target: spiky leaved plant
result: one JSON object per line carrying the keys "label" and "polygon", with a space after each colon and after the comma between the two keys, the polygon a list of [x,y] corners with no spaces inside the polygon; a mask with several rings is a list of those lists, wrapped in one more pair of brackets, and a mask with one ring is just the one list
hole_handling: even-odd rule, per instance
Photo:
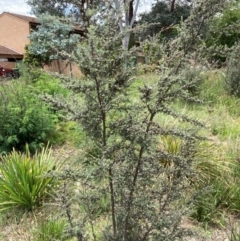
{"label": "spiky leaved plant", "polygon": [[[224,6],[225,1],[213,0],[204,0],[197,2],[189,19],[182,23],[178,30],[179,34],[177,38],[166,43],[159,45],[161,56],[159,78],[158,82],[154,84],[149,84],[147,78],[135,96],[131,96],[134,71],[133,63],[135,48],[128,51],[121,49],[121,41],[124,36],[119,33],[117,25],[118,20],[110,5],[101,17],[97,26],[90,25],[86,38],[75,50],[75,59],[84,71],[86,78],[80,81],[65,79],[65,85],[75,93],[75,98],[67,101],[44,97],[57,107],[67,110],[75,120],[81,123],[92,144],[84,158],[80,158],[83,164],[78,173],[75,167],[69,167],[61,177],[77,181],[77,192],[75,199],[81,206],[81,215],[71,214],[71,206],[66,195],[62,195],[73,233],[80,240],[122,240],[126,241],[165,240],[179,240],[186,232],[180,225],[182,216],[187,208],[186,204],[190,199],[180,202],[189,184],[188,178],[192,175],[192,164],[195,159],[195,145],[199,138],[195,129],[203,126],[198,121],[176,112],[172,104],[178,99],[196,101],[195,97],[189,97],[189,89],[199,80],[195,77],[189,81],[180,74],[184,68],[189,68],[189,58],[198,58],[201,53],[200,38],[202,25]],[[170,153],[168,148],[159,148],[158,141],[167,137],[176,138],[180,144],[176,151]],[[178,129],[171,125],[167,128],[155,119],[160,116],[171,116],[178,120]]]}

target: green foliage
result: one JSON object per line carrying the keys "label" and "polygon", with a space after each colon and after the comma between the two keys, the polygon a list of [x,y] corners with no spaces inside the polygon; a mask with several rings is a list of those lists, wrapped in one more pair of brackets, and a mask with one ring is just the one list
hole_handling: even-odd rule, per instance
{"label": "green foliage", "polygon": [[12,82],[0,86],[0,153],[11,151],[13,147],[18,150],[24,150],[26,142],[28,143],[30,151],[33,152],[44,145],[48,142],[49,138],[55,131],[56,115],[53,114],[47,105],[41,102],[29,86],[20,82]]}
{"label": "green foliage", "polygon": [[51,60],[62,58],[66,59],[68,57],[67,54],[71,53],[75,45],[79,42],[80,36],[78,35],[72,34],[73,29],[73,25],[69,23],[66,19],[56,19],[55,17],[45,14],[43,14],[37,17],[41,23],[37,28],[39,29],[31,33],[30,38],[31,43],[26,47],[27,51],[27,54],[25,58],[24,62],[29,66],[37,67],[42,66],[45,64],[50,64]]}
{"label": "green foliage", "polygon": [[192,66],[188,69],[183,70],[183,76],[187,79],[185,80],[189,81],[191,84],[192,82],[191,87],[188,88],[189,93],[193,96],[199,96],[201,91],[202,86],[204,81],[204,76],[202,75],[201,74],[203,67],[199,66],[200,67]]}
{"label": "green foliage", "polygon": [[44,63],[48,63],[49,61],[46,55],[38,55],[30,52],[31,46],[30,46],[31,44],[25,46],[25,53],[23,61],[23,63],[27,66],[31,68],[43,68],[44,64]]}
{"label": "green foliage", "polygon": [[[211,224],[224,225],[224,218],[220,218],[225,210],[232,213],[239,214],[240,210],[240,206],[239,199],[240,196],[239,183],[240,178],[239,173],[239,169],[236,177],[234,174],[235,170],[240,168],[237,167],[238,163],[233,160],[231,160],[232,163],[226,161],[220,165],[225,168],[230,170],[218,170],[218,175],[216,171],[216,173],[207,173],[208,166],[206,165],[211,164],[207,161],[200,167],[204,167],[205,171],[205,177],[211,177],[207,182],[202,180],[196,183],[209,187],[197,198],[194,208],[194,212],[192,213],[192,217],[198,220],[198,221],[207,225]],[[211,169],[215,168],[216,170],[219,166],[216,161],[216,165],[212,166]],[[196,188],[202,188],[198,186],[197,186]]]}
{"label": "green foliage", "polygon": [[[74,49],[73,56],[81,68],[85,70],[85,81],[78,80],[62,79],[66,86],[74,92],[74,98],[60,101],[53,96],[49,97],[48,101],[59,108],[69,112],[69,116],[80,123],[90,141],[85,144],[94,143],[88,149],[90,153],[80,157],[81,164],[79,169],[69,166],[59,176],[67,184],[73,181],[76,195],[70,196],[72,192],[65,187],[61,200],[66,212],[71,229],[71,234],[79,240],[108,240],[124,240],[128,241],[139,240],[145,241],[150,240],[154,241],[177,240],[190,233],[181,227],[181,217],[188,212],[191,205],[191,197],[187,190],[191,185],[190,178],[195,176],[194,167],[197,157],[197,145],[202,138],[198,133],[198,129],[205,126],[196,119],[176,110],[173,106],[176,100],[200,102],[195,96],[190,96],[189,91],[196,83],[196,78],[190,79],[182,75],[182,71],[190,67],[189,60],[193,57],[202,58],[202,50],[194,51],[198,46],[203,23],[222,9],[224,1],[214,0],[204,0],[197,3],[188,19],[178,27],[179,32],[177,37],[168,41],[159,43],[161,51],[162,60],[159,64],[159,73],[158,80],[154,83],[150,83],[147,78],[134,96],[130,95],[135,72],[132,56],[138,51],[135,47],[129,50],[120,48],[119,43],[130,33],[126,32],[119,33],[119,11],[115,12],[113,6],[116,2],[104,2],[106,11],[102,11],[98,19],[99,24],[92,23],[87,30],[86,39]],[[157,121],[159,117],[170,117],[180,125],[167,127]],[[84,214],[71,213],[78,203]],[[160,149],[158,143],[159,137],[161,144]]]}
{"label": "green foliage", "polygon": [[231,196],[231,190],[229,186],[226,186],[226,182],[218,178],[217,179],[211,182],[211,186],[203,193],[198,198],[194,207],[194,211],[191,216],[196,219],[196,220],[205,224],[206,225],[211,224],[215,224],[222,225],[224,224],[220,222],[221,220],[220,216],[221,217],[224,208],[228,207]]}
{"label": "green foliage", "polygon": [[231,233],[230,234],[229,241],[239,241],[240,239],[240,234],[239,227],[234,225],[235,226],[231,228]]}
{"label": "green foliage", "polygon": [[1,157],[2,162],[0,166],[0,210],[15,208],[23,208],[28,210],[32,210],[43,203],[46,198],[48,198],[50,193],[52,193],[53,189],[57,182],[54,177],[44,176],[54,170],[58,170],[60,166],[60,163],[57,163],[52,157],[52,151],[48,147],[44,148],[33,156],[31,156],[27,146],[27,150],[26,154],[21,153],[14,150],[9,154]]}
{"label": "green foliage", "polygon": [[48,139],[55,145],[62,145],[66,143],[67,142],[75,145],[76,146],[82,145],[85,141],[86,143],[86,138],[84,133],[81,127],[77,122],[71,121],[59,121],[56,126],[56,130],[55,133]]}
{"label": "green foliage", "polygon": [[[229,202],[229,206],[232,211],[236,213],[240,213],[240,190],[239,186],[240,178],[239,158],[239,149],[236,154],[236,150],[234,150],[235,154],[234,152],[235,155],[233,159],[233,160],[237,162],[235,166],[234,167],[233,171],[232,180],[230,184],[231,186],[231,191],[232,195],[230,200]],[[238,144],[237,140],[236,143]]]}
{"label": "green foliage", "polygon": [[19,66],[22,78],[26,83],[34,88],[34,93],[38,94],[39,95],[45,94],[52,95],[60,95],[65,97],[70,93],[67,89],[63,87],[60,80],[57,75],[55,76],[51,75],[50,73],[46,72],[41,69],[37,67],[32,68],[23,64],[20,65],[22,66]]}
{"label": "green foliage", "polygon": [[239,29],[240,17],[240,10],[239,3],[234,1],[230,1],[228,5],[224,11],[220,14],[217,14],[209,26],[209,31],[207,35],[206,36],[206,45],[209,47],[213,46],[217,47],[215,52],[214,50],[211,56],[212,60],[217,61],[224,62],[226,61],[227,53],[223,51],[226,46],[230,48],[231,47],[238,43],[240,36],[238,29]]}
{"label": "green foliage", "polygon": [[[238,3],[233,3],[228,6],[228,7],[223,13],[215,17],[211,27],[212,29],[212,35],[210,39],[208,39],[207,44],[211,45],[216,43],[223,46],[226,45],[230,47],[236,44],[239,40],[240,34],[233,29],[232,25],[240,21],[240,9],[238,5]],[[226,30],[227,31],[222,31],[222,30]],[[220,35],[219,33],[220,30]]]}
{"label": "green foliage", "polygon": [[[225,117],[223,116],[229,113],[233,117],[240,117],[239,103],[240,99],[238,97],[228,94],[230,93],[226,90],[230,87],[227,87],[226,80],[225,71],[221,70],[216,70],[208,72],[202,76],[204,80],[203,81],[202,86],[199,86],[201,91],[200,92],[200,96],[204,101],[207,107],[209,113],[213,113],[215,112],[216,118],[212,118],[211,124],[214,129],[223,130],[230,129],[234,130],[237,126],[237,122],[235,125],[235,121],[229,120],[228,125],[222,123]],[[220,123],[220,125],[217,124]],[[237,136],[237,131],[236,134]]]}
{"label": "green foliage", "polygon": [[220,71],[215,71],[213,72],[209,72],[209,73],[205,75],[205,78],[202,84],[201,93],[200,91],[200,96],[208,105],[213,106],[218,104],[221,103],[221,100],[226,94],[224,87],[224,77],[222,72]]}
{"label": "green foliage", "polygon": [[[56,5],[56,0],[50,0],[46,2],[44,1],[46,0],[27,0],[27,2],[31,7],[32,12],[37,16],[41,14],[45,14],[48,12],[50,15],[60,17],[68,17],[73,19],[74,23],[80,23],[86,27],[88,27],[89,21],[91,18],[95,18],[98,13],[95,9],[103,7],[104,5],[101,0],[96,0],[93,2],[87,2],[85,1],[81,2],[77,2],[74,0],[58,0],[57,4]],[[106,9],[102,8],[103,12]],[[97,18],[94,20],[97,21]]]}
{"label": "green foliage", "polygon": [[188,3],[184,2],[184,4],[175,3],[174,6],[169,6],[170,4],[165,1],[157,1],[156,3],[152,5],[152,8],[150,12],[141,14],[140,17],[140,23],[143,24],[141,23],[154,24],[152,25],[151,25],[144,31],[143,32],[145,36],[149,36],[148,35],[152,36],[161,32],[161,38],[166,38],[168,39],[177,35],[177,31],[176,30],[173,26],[178,24],[189,17],[191,9],[191,5]]}
{"label": "green foliage", "polygon": [[238,43],[235,48],[227,62],[226,73],[226,90],[227,90],[229,94],[234,95],[239,98],[240,96],[240,69],[239,58],[240,50],[240,46]]}
{"label": "green foliage", "polygon": [[196,164],[195,169],[198,174],[198,178],[193,182],[195,189],[203,189],[203,192],[198,195],[193,211],[192,216],[200,222],[206,225],[213,224],[222,226],[224,225],[225,219],[223,214],[228,212],[232,213],[239,214],[240,210],[239,201],[239,186],[240,176],[238,156],[239,156],[238,141],[234,140],[235,141],[229,141],[229,143],[219,144],[215,142],[203,142],[198,149],[198,161]]}
{"label": "green foliage", "polygon": [[[147,67],[151,69],[154,65],[155,63],[155,69],[152,70],[156,70],[158,66],[158,65],[161,61],[162,55],[161,50],[159,43],[157,39],[156,41],[157,37],[153,37],[143,42],[145,43],[141,44],[143,45],[143,53],[145,57],[146,64],[148,65]],[[146,70],[146,66],[144,66]],[[150,71],[145,71],[148,72]]]}
{"label": "green foliage", "polygon": [[63,220],[57,220],[51,219],[47,221],[42,221],[37,229],[34,234],[34,241],[54,241],[52,240],[62,241],[66,240],[64,232],[64,230],[66,226],[66,222]]}
{"label": "green foliage", "polygon": [[[35,69],[36,73],[38,70],[38,76],[28,83],[33,86],[34,90],[37,94],[45,94],[53,96],[56,95],[60,95],[66,98],[69,93],[69,91],[61,85],[61,80],[51,75],[50,74],[38,69]],[[34,74],[31,73],[31,78]]]}
{"label": "green foliage", "polygon": [[42,75],[43,71],[38,67],[33,67],[33,68],[22,62],[20,62],[22,63],[18,65],[20,71],[21,77],[20,79],[22,79],[27,82],[26,83],[30,82],[30,83],[35,81]]}

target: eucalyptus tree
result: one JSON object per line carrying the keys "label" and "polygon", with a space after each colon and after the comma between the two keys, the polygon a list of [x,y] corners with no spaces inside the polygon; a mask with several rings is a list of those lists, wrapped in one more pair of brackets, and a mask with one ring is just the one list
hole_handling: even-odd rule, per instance
{"label": "eucalyptus tree", "polygon": [[[66,53],[70,53],[76,45],[80,40],[81,36],[78,34],[74,34],[74,27],[69,19],[63,18],[57,18],[53,16],[45,14],[41,14],[38,19],[41,24],[38,26],[36,31],[33,31],[29,37],[30,43],[26,48],[26,54],[24,58],[24,62],[29,66],[42,66],[50,64],[52,60],[67,59],[72,62],[72,58],[66,58]],[[60,67],[59,70],[60,73]]]}
{"label": "eucalyptus tree", "polygon": [[[116,0],[112,1],[94,0],[80,0],[82,1],[74,0],[27,0],[28,4],[32,7],[32,12],[37,16],[44,14],[48,14],[57,17],[69,17],[73,18],[73,24],[85,29],[87,32],[89,25],[93,23],[94,19],[95,24],[99,24],[101,18],[100,16],[111,9],[115,14],[115,18],[118,19],[118,25],[119,29],[123,36],[123,48],[126,49],[128,48],[130,35],[130,31],[133,27],[134,23],[136,19],[138,8],[139,8],[140,0]],[[110,2],[109,3],[106,10],[106,2]]]}
{"label": "eucalyptus tree", "polygon": [[189,17],[192,5],[191,0],[179,1],[172,0],[170,1],[165,0],[163,1],[158,1],[152,5],[150,12],[146,13],[142,13],[140,16],[139,22],[140,24],[144,23],[151,24],[144,32],[142,35],[143,38],[147,36],[152,36],[161,32],[161,34],[168,38],[171,37],[176,36],[175,26]]}

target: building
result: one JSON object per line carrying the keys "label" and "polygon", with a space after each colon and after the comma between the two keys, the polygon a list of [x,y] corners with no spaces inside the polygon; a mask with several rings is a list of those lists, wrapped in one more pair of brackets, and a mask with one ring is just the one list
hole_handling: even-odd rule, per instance
{"label": "building", "polygon": [[[24,56],[25,50],[25,46],[30,43],[28,37],[32,31],[36,30],[38,25],[40,25],[39,21],[35,17],[16,14],[7,12],[3,12],[0,16],[0,67],[12,68],[16,67],[16,62],[22,60]],[[53,61],[49,66],[45,66],[45,69],[49,70],[49,71],[62,73],[67,75],[71,72],[75,76],[81,75],[79,68],[73,64],[70,66],[64,61]],[[78,34],[83,35],[83,30],[76,27],[73,32]]]}

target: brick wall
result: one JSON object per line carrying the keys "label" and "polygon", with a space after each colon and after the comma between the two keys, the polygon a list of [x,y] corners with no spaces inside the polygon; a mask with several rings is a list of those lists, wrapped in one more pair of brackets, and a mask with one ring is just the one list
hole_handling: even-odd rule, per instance
{"label": "brick wall", "polygon": [[11,69],[16,67],[16,63],[14,62],[0,62],[0,67],[9,68]]}
{"label": "brick wall", "polygon": [[[44,66],[44,68],[46,71],[55,72],[63,74],[67,76],[70,76],[70,64],[65,61],[58,60],[60,61],[55,60],[50,63],[52,64],[48,66]],[[72,73],[73,77],[81,77],[83,75],[80,70],[78,66],[74,63],[72,63]]]}
{"label": "brick wall", "polygon": [[25,45],[29,43],[28,37],[29,35],[29,23],[13,16],[11,16],[7,14],[3,14],[0,18],[0,45],[5,46],[16,51],[20,53],[24,53],[24,49]]}

